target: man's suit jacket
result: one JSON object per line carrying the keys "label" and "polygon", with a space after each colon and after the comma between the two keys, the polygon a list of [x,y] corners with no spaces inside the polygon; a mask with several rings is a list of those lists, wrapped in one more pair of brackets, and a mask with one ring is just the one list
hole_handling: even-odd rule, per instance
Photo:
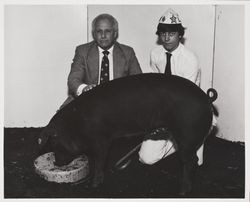
{"label": "man's suit jacket", "polygon": [[[76,47],[75,54],[68,79],[68,84],[69,96],[63,105],[64,106],[72,100],[76,96],[76,92],[79,86],[83,83],[88,84],[86,85],[93,84],[98,84],[99,70],[99,52],[97,44],[93,40],[92,42],[85,44]],[[115,42],[113,50],[113,67],[114,79],[131,75],[138,74],[142,73],[139,63],[135,55],[133,48],[119,43]]]}

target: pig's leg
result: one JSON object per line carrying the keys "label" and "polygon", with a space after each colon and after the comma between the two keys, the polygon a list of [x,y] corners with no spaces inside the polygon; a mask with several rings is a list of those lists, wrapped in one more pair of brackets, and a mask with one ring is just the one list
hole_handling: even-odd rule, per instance
{"label": "pig's leg", "polygon": [[92,182],[92,187],[96,187],[101,184],[103,183],[104,177],[104,169],[108,153],[108,149],[110,145],[111,141],[110,141],[103,137],[96,139],[93,145],[92,151],[93,151],[92,155],[93,159],[94,168]]}
{"label": "pig's leg", "polygon": [[180,195],[184,195],[191,191],[192,189],[192,184],[194,176],[195,171],[197,167],[197,161],[198,159],[195,152],[194,152],[189,156],[183,157],[182,161],[183,167],[182,173],[181,184]]}
{"label": "pig's leg", "polygon": [[[179,195],[184,195],[191,191],[195,172],[197,167],[198,167],[197,160],[198,162],[198,158],[196,154],[196,150],[197,145],[196,142],[192,142],[192,140],[188,139],[184,139],[179,146],[179,153],[182,165],[181,187]],[[186,137],[191,137],[189,136],[188,136]]]}

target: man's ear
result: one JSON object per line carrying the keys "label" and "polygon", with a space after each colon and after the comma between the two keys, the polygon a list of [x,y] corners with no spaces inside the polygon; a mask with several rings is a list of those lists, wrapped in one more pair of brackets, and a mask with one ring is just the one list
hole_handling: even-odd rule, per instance
{"label": "man's ear", "polygon": [[115,41],[118,37],[118,31],[116,31],[115,30],[114,35]]}
{"label": "man's ear", "polygon": [[95,41],[96,39],[96,35],[94,31],[92,31],[92,36]]}
{"label": "man's ear", "polygon": [[39,148],[42,149],[47,142],[48,142],[49,138],[54,136],[56,135],[56,131],[54,127],[51,127],[53,126],[49,124],[49,125],[46,126],[39,135],[37,142],[38,141]]}

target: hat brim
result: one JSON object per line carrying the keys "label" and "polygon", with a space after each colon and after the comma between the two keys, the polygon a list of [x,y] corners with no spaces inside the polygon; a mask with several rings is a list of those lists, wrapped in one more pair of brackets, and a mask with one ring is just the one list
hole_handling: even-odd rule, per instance
{"label": "hat brim", "polygon": [[186,29],[181,25],[183,24],[167,24],[159,23],[157,27],[157,31],[156,34],[159,35],[160,33],[171,32],[177,32],[181,30],[182,30]]}

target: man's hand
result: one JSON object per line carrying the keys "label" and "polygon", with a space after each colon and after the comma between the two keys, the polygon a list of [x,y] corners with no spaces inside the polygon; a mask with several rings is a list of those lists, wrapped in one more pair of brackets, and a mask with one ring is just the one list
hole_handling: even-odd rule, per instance
{"label": "man's hand", "polygon": [[96,86],[96,84],[90,84],[91,85],[87,85],[85,88],[84,87],[82,91],[83,93],[90,90]]}

